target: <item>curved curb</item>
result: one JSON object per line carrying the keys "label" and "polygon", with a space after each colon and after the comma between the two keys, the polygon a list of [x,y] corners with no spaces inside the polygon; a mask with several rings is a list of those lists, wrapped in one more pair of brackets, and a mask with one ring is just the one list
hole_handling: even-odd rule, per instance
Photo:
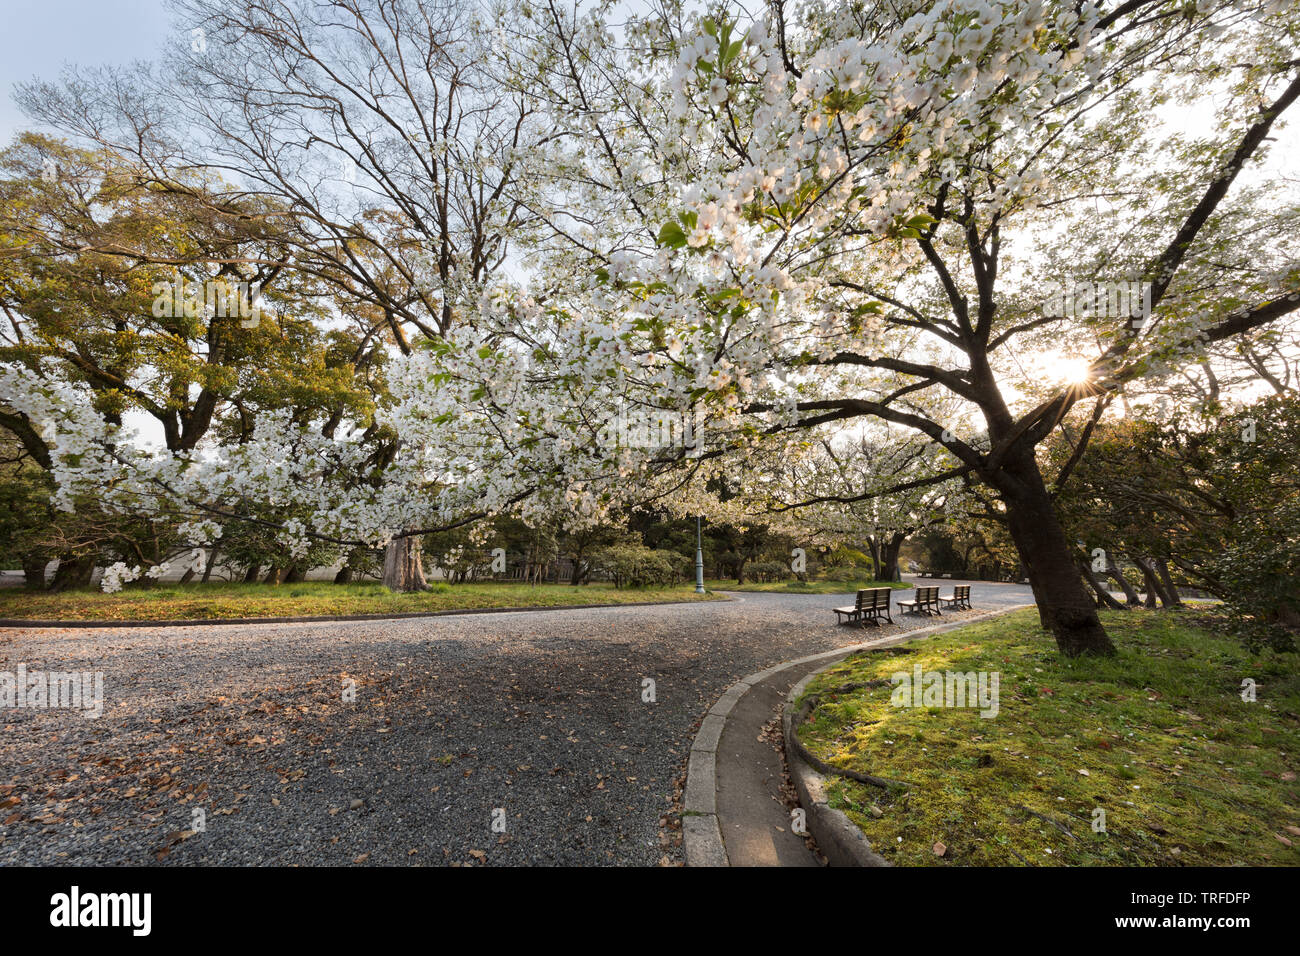
{"label": "curved curb", "polygon": [[[688,760],[686,785],[683,800],[683,841],[687,866],[731,866],[717,819],[717,750],[729,714],[744,695],[755,685],[782,671],[805,664],[826,663],[807,674],[787,696],[787,703],[796,699],[811,678],[841,658],[859,651],[896,645],[1035,606],[1029,603],[1004,607],[960,621],[917,629],[878,640],[850,645],[788,661],[748,675],[730,686],[707,713],[692,744]],[[811,833],[832,865],[890,865],[871,850],[865,836],[839,811],[832,810],[825,804],[823,778],[800,760],[786,746],[787,760],[801,800],[812,810],[808,822]],[[837,813],[854,834],[819,823]],[[826,851],[843,843],[846,853],[838,861]],[[880,862],[864,862],[868,857],[855,855],[863,848]],[[788,708],[783,708],[783,727],[790,733]]]}
{"label": "curved curb", "polygon": [[[374,621],[484,614],[526,613],[530,612],[703,604],[714,603],[709,600],[676,600],[615,603],[449,609],[444,610],[366,614],[276,617],[113,621],[115,620],[79,620],[75,621],[0,619],[0,628],[30,628],[34,629],[89,628],[94,629],[209,626]],[[731,601],[736,599],[721,595],[714,601]]]}
{"label": "curved curb", "polygon": [[807,827],[830,866],[864,866],[887,867],[894,865],[870,848],[870,841],[843,811],[830,807],[825,795],[825,777],[816,771],[801,758],[792,744],[794,708],[790,705],[799,699],[807,685],[827,668],[821,668],[808,674],[791,689],[782,710],[783,735],[787,765],[801,805],[807,810]]}

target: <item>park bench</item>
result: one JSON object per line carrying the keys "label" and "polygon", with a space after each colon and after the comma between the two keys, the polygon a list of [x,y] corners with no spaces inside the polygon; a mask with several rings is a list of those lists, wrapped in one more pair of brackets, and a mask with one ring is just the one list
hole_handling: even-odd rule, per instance
{"label": "park bench", "polygon": [[859,589],[854,605],[834,609],[837,616],[837,623],[855,623],[864,624],[868,618],[879,624],[881,614],[892,624],[890,612],[890,588]]}
{"label": "park bench", "polygon": [[954,585],[954,593],[950,596],[939,596],[939,600],[940,604],[952,607],[958,609],[971,609],[970,594],[971,586],[967,585]]}
{"label": "park bench", "polygon": [[898,602],[899,607],[909,613],[930,613],[941,614],[939,603],[939,586],[917,586],[912,600]]}

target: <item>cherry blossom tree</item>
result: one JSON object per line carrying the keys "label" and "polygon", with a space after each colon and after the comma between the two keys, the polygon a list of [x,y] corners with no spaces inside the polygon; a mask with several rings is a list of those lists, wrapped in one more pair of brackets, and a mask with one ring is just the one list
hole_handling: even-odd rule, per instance
{"label": "cherry blossom tree", "polygon": [[[660,224],[654,253],[592,232],[579,244],[598,282],[546,310],[550,331],[587,347],[564,366],[593,384],[587,397],[607,392],[602,376],[634,384],[642,402],[668,408],[708,407],[718,453],[782,432],[871,418],[914,429],[947,450],[953,462],[934,482],[970,475],[993,490],[1030,576],[1043,622],[1066,654],[1112,652],[1055,513],[1035,449],[1081,400],[1099,402],[1147,374],[1196,360],[1208,346],[1251,332],[1300,308],[1293,243],[1287,235],[1295,200],[1262,201],[1237,180],[1262,159],[1279,119],[1300,94],[1300,61],[1284,3],[1144,1],[1106,5],[955,0],[936,4],[773,7],[758,20],[729,7],[687,16],[665,9],[626,29],[625,89],[673,98],[672,122],[647,130],[635,111],[608,100],[585,111],[590,129],[622,132],[625,156],[662,157],[663,177],[680,187],[675,215]],[[1140,307],[1064,311],[1051,288],[1083,276],[1141,287]],[[1215,254],[1247,222],[1262,263],[1245,274],[1225,275]],[[1071,382],[1049,381],[1026,360],[1052,347],[1078,350],[1087,358]],[[1160,122],[1165,105],[1203,110],[1216,121],[1190,136]],[[935,393],[959,399],[962,412],[948,419],[929,412]],[[543,347],[532,379],[557,378]],[[479,369],[490,394],[500,367]],[[600,164],[599,150],[585,149],[574,161]],[[646,45],[675,61],[669,76]],[[629,178],[606,163],[604,183]],[[614,363],[592,353],[592,346],[619,354]],[[649,190],[635,180],[628,202]]]}
{"label": "cherry blossom tree", "polygon": [[[461,300],[466,319],[409,344],[389,367],[391,394],[375,417],[401,444],[364,488],[339,486],[363,447],[269,419],[249,443],[205,457],[133,455],[80,410],[28,381],[10,381],[67,450],[60,473],[71,489],[91,479],[139,496],[162,487],[173,500],[193,503],[256,490],[305,514],[285,535],[371,542],[473,524],[502,513],[579,525],[641,500],[678,514],[748,515],[755,500],[795,500],[797,493],[724,495],[798,460],[812,466],[823,433],[861,434],[870,420],[908,431],[932,447],[925,474],[859,490],[865,500],[966,480],[985,489],[1021,554],[1044,624],[1066,655],[1113,652],[1058,519],[1036,448],[1083,402],[1100,411],[1135,381],[1199,362],[1209,348],[1254,334],[1300,309],[1292,194],[1251,185],[1300,90],[1300,52],[1284,2],[1134,0],[1096,5],[1029,0],[844,5],[774,2],[755,17],[737,5],[658,4],[619,23],[614,5],[573,8],[519,2],[488,25],[520,42],[484,45],[486,70],[545,134],[508,154],[519,162],[499,195],[531,217],[519,270],[486,276]],[[1248,270],[1226,269],[1222,252],[1247,235],[1256,253]],[[1213,120],[1188,132],[1161,114],[1177,107]],[[1138,295],[1073,296],[1081,281]],[[370,235],[384,256],[397,240]]]}

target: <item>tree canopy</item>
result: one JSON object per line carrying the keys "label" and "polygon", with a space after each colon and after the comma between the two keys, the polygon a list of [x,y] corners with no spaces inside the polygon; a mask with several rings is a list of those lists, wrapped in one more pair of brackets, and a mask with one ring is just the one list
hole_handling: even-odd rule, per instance
{"label": "tree canopy", "polygon": [[[1089,444],[1123,434],[1123,406],[1183,376],[1176,401],[1221,409],[1240,397],[1223,364],[1287,392],[1300,292],[1296,194],[1258,177],[1300,91],[1298,24],[1285,2],[1134,0],[1089,5],[1032,0],[879,3],[655,4],[631,16],[611,4],[501,3],[484,13],[453,3],[347,1],[324,9],[278,0],[182,0],[176,10],[205,40],[173,75],[145,67],[26,84],[21,97],[31,114],[87,144],[76,149],[28,139],[10,161],[16,236],[101,231],[101,242],[18,252],[13,314],[27,339],[0,370],[7,416],[40,437],[64,502],[92,492],[110,508],[220,523],[258,517],[297,552],[315,540],[346,550],[464,528],[480,544],[498,516],[581,528],[640,505],[748,524],[911,535],[940,507],[980,511],[1014,541],[1046,626],[1067,655],[1112,650],[1081,577],[1060,488],[1096,486]],[[251,277],[263,285],[278,322],[246,332],[208,321],[152,325],[141,312],[149,279],[166,267]],[[38,153],[57,149],[113,186],[110,220],[67,179],[36,176]],[[129,447],[120,412],[128,403],[163,421],[166,450]],[[95,290],[74,321],[41,304],[69,285]],[[1196,125],[1168,121],[1180,109],[1204,118]]]}

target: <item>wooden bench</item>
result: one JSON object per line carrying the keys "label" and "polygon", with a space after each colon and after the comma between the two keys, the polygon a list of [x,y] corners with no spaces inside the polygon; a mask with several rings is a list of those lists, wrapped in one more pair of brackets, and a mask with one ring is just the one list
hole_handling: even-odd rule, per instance
{"label": "wooden bench", "polygon": [[930,613],[941,614],[938,594],[939,586],[917,586],[912,600],[897,602],[900,608],[909,613]]}
{"label": "wooden bench", "polygon": [[954,585],[954,593],[950,596],[940,596],[939,601],[941,605],[949,606],[958,609],[971,609],[970,596],[971,585]]}
{"label": "wooden bench", "polygon": [[837,623],[854,623],[865,624],[866,620],[871,619],[879,626],[881,614],[892,624],[892,618],[890,614],[890,588],[859,589],[854,605],[833,609],[837,615]]}

